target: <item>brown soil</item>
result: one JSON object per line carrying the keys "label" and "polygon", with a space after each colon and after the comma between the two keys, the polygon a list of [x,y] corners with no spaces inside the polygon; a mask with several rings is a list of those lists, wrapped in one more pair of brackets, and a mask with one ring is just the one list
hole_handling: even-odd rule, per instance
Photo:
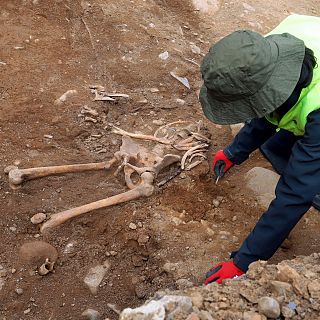
{"label": "brown soil", "polygon": [[[213,151],[226,146],[232,139],[230,129],[212,124],[205,120],[196,96],[201,80],[198,66],[185,59],[201,62],[202,56],[191,52],[190,43],[195,43],[204,54],[215,40],[238,28],[249,28],[261,32],[267,32],[292,11],[307,14],[320,14],[313,1],[251,1],[252,10],[240,2],[220,3],[218,12],[204,14],[196,11],[188,1],[98,0],[87,1],[0,0],[0,71],[0,165],[2,169],[15,163],[21,168],[108,160],[119,149],[121,138],[111,133],[109,124],[113,123],[126,130],[152,133],[158,127],[152,121],[161,119],[165,123],[180,119],[196,121],[203,120],[211,134]],[[232,170],[230,174],[216,186],[209,175],[208,166],[204,164],[166,184],[153,197],[106,209],[102,209],[72,220],[43,237],[29,219],[37,212],[53,213],[104,198],[126,190],[122,177],[115,178],[112,174],[102,172],[73,174],[45,178],[28,182],[19,190],[10,189],[5,174],[0,174],[1,218],[0,261],[4,284],[0,292],[0,319],[78,319],[86,308],[97,309],[105,318],[116,319],[118,315],[106,304],[115,304],[118,309],[136,306],[159,289],[177,287],[176,280],[186,278],[197,284],[201,284],[206,270],[217,261],[227,259],[230,252],[239,246],[262,212],[252,195],[244,189],[243,174],[254,165],[269,167],[258,153],[243,165]],[[319,217],[315,214],[308,214],[294,231],[292,237],[293,246],[286,251],[280,250],[271,261],[275,262],[319,251]],[[54,273],[41,277],[27,268],[19,257],[20,246],[34,240],[43,240],[54,246],[59,253]],[[111,265],[96,295],[92,295],[82,281],[92,265],[103,264],[107,259]],[[130,99],[119,99],[117,103],[94,102],[88,87],[93,84],[103,85],[109,91],[129,94]],[[95,123],[85,121],[81,111],[85,104],[98,112]],[[68,90],[77,90],[78,94],[59,106],[53,102]],[[171,76],[170,70],[187,77],[191,86],[190,91]],[[179,272],[165,272],[163,266],[168,263],[177,264]],[[171,56],[164,62],[157,56],[167,50]],[[218,197],[224,197],[216,209],[211,202]],[[64,254],[67,243],[74,243],[72,252]],[[131,221],[139,226],[135,231],[128,228]],[[176,102],[177,98],[186,100],[183,107]],[[15,291],[16,287],[24,290],[20,296]],[[151,93],[150,88],[158,88],[159,92]],[[116,251],[117,255],[109,256],[109,251]],[[138,241],[148,236],[150,241]],[[138,103],[147,98],[147,104]]]}

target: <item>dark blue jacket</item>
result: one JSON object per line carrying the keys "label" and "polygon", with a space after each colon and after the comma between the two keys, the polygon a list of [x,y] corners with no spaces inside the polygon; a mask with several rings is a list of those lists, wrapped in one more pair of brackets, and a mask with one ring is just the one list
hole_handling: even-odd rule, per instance
{"label": "dark blue jacket", "polygon": [[291,133],[282,130],[276,134],[276,127],[264,118],[252,120],[243,127],[230,145],[224,151],[228,158],[236,164],[240,164],[247,159],[250,153],[262,146],[272,145],[274,150],[278,150],[280,154],[285,149],[282,159],[284,159],[283,165],[277,170],[282,174],[276,188],[276,197],[271,203],[268,209],[261,217],[238,251],[233,254],[234,262],[242,271],[247,271],[249,264],[258,260],[269,260],[301,218],[309,209],[316,194],[320,192],[320,109],[311,113],[308,117],[304,136],[297,140]]}

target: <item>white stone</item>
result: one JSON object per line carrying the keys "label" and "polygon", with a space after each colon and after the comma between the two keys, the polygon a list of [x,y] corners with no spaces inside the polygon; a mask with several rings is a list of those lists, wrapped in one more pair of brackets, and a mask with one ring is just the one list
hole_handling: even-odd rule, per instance
{"label": "white stone", "polygon": [[130,229],[135,230],[137,229],[137,225],[134,223],[130,223],[129,226]]}
{"label": "white stone", "polygon": [[201,53],[201,49],[197,46],[195,44],[191,44],[190,46],[191,50],[194,54],[200,54]]}
{"label": "white stone", "polygon": [[70,242],[68,243],[67,243],[64,249],[63,253],[65,254],[69,254],[74,252],[75,250],[75,242]]}
{"label": "white stone", "polygon": [[123,310],[120,316],[119,320],[164,320],[166,315],[166,311],[171,312],[178,307],[182,310],[189,313],[192,309],[192,301],[190,297],[180,296],[163,296],[160,300],[156,301],[153,300],[146,304],[138,308],[134,309],[128,308]]}
{"label": "white stone", "polygon": [[159,58],[162,60],[166,60],[169,58],[169,54],[168,51],[166,51],[164,52],[159,54]]}
{"label": "white stone", "polygon": [[103,265],[98,265],[90,269],[84,280],[84,282],[88,287],[92,294],[97,294],[98,288],[104,277],[106,273],[109,269],[110,265],[107,260]]}
{"label": "white stone", "polygon": [[[183,105],[185,104],[185,100],[177,98],[176,101],[178,104]],[[181,176],[181,175],[180,174],[180,176]]]}
{"label": "white stone", "polygon": [[152,301],[147,304],[138,308],[133,309],[129,308],[123,310],[120,316],[119,320],[164,320],[165,318],[165,309],[161,301]]}

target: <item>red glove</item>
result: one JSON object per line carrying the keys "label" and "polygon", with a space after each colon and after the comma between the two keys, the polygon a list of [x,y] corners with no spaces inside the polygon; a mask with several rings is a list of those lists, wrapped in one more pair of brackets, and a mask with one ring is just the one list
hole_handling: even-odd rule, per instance
{"label": "red glove", "polygon": [[226,172],[233,166],[233,162],[228,159],[225,154],[223,150],[219,150],[215,155],[213,160],[212,167],[214,173],[216,177],[216,178],[221,177],[223,176],[225,172]]}
{"label": "red glove", "polygon": [[231,279],[235,277],[240,276],[244,274],[244,272],[240,269],[232,262],[223,262],[216,265],[211,269],[207,272],[206,277],[205,283],[204,284],[206,285],[212,282],[216,282],[220,284],[222,283],[222,280],[227,279]]}

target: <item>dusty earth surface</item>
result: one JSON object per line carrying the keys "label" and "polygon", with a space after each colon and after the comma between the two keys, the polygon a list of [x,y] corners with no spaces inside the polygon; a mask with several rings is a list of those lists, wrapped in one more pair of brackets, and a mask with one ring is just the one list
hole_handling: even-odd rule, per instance
{"label": "dusty earth surface", "polygon": [[[15,164],[22,168],[109,160],[121,144],[121,137],[111,133],[110,123],[127,130],[151,134],[162,124],[178,120],[203,121],[211,135],[213,152],[232,141],[231,128],[214,125],[205,120],[196,96],[202,82],[198,65],[211,44],[235,29],[248,28],[265,34],[291,12],[319,15],[320,11],[314,1],[213,1],[192,3],[188,1],[98,0],[87,1],[1,0],[0,13],[0,122],[0,167]],[[263,211],[254,197],[244,186],[243,175],[252,167],[258,165],[270,168],[258,152],[242,166],[232,169],[230,174],[216,186],[213,182],[206,163],[182,174],[158,189],[153,197],[106,209],[101,209],[72,220],[44,235],[29,220],[37,211],[50,214],[107,197],[126,190],[122,177],[115,177],[109,172],[84,173],[50,177],[28,182],[17,190],[10,189],[6,175],[0,172],[1,217],[0,286],[0,319],[78,319],[86,308],[98,310],[104,318],[118,319],[117,310],[138,305],[157,291],[165,288],[176,289],[187,280],[196,285],[203,283],[205,271],[216,262],[227,259],[230,252],[238,247]],[[306,255],[319,251],[319,216],[309,213],[299,224],[292,235],[292,246],[285,250],[280,249],[271,261],[276,262],[302,254]],[[41,276],[33,271],[20,250],[24,244],[39,240],[49,242],[59,253],[53,273]],[[114,102],[94,101],[89,86],[95,84],[104,86],[107,91],[128,94],[129,98],[121,98]],[[91,268],[99,265],[108,267],[96,293],[92,293],[84,283],[84,279]],[[53,102],[68,90],[77,90],[77,94],[58,105]],[[170,72],[188,78],[190,90],[171,76]],[[165,60],[159,59],[159,54],[167,51],[170,56]],[[85,105],[95,111],[87,115]],[[129,228],[130,223],[135,223],[136,229]]]}

